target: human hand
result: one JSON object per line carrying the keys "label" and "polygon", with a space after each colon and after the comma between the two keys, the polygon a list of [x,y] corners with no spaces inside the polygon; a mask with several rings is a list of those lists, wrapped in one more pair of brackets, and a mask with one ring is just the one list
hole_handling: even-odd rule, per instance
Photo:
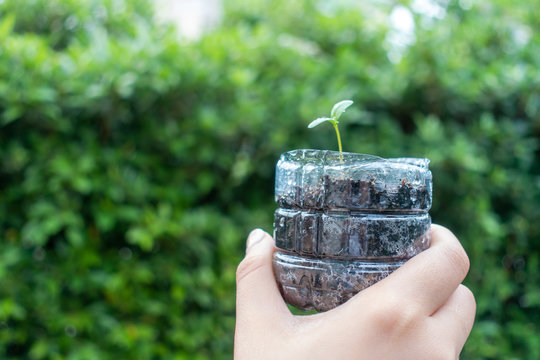
{"label": "human hand", "polygon": [[272,255],[274,251],[274,242],[271,236],[259,229],[253,231],[249,234],[246,256],[239,266],[237,272],[237,308],[234,355],[236,360],[283,359],[303,360],[330,359],[431,359],[458,359],[460,353],[473,325],[476,307],[474,297],[470,290],[461,284],[470,267],[468,257],[456,237],[447,229],[433,224],[430,248],[412,258],[387,278],[360,292],[344,304],[328,312],[304,316],[294,316],[288,309],[279,292],[272,269]]}

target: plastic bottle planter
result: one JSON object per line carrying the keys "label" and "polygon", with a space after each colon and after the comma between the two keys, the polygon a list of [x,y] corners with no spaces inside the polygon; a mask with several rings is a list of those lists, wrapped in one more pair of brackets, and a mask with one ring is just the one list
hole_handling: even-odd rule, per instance
{"label": "plastic bottle planter", "polygon": [[280,207],[275,211],[274,234],[277,249],[273,261],[274,270],[281,293],[288,303],[303,309],[325,311],[345,302],[358,292],[384,278],[410,258],[429,247],[431,221],[428,211],[431,207],[432,191],[432,175],[428,168],[429,160],[412,158],[385,159],[368,155],[315,150],[294,150],[281,155],[276,171],[275,199]]}

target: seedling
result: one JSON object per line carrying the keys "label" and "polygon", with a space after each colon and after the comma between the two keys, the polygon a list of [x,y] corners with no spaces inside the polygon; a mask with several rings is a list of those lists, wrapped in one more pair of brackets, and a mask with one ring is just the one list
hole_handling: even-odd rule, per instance
{"label": "seedling", "polygon": [[334,105],[331,111],[330,117],[324,117],[318,118],[312,121],[308,126],[308,128],[313,128],[324,122],[330,122],[333,126],[335,130],[338,142],[339,150],[340,154],[343,152],[339,129],[338,127],[339,119],[349,106],[353,104],[353,101],[349,100],[344,100],[339,102]]}

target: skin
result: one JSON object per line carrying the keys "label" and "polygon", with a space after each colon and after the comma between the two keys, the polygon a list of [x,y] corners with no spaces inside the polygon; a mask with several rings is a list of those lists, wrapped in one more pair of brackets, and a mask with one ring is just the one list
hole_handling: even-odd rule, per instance
{"label": "skin", "polygon": [[273,238],[259,228],[251,232],[248,238],[246,256],[237,268],[237,308],[234,356],[235,360],[284,359],[305,360],[328,359],[379,359],[420,360],[457,359],[473,326],[476,308],[474,297],[470,290],[461,284],[469,269],[469,260],[457,238],[446,228],[434,224],[431,229],[432,241],[430,248],[411,259],[387,278],[360,292],[346,303],[328,312],[305,316],[295,316],[289,311],[280,294],[273,273],[271,261],[275,248]]}

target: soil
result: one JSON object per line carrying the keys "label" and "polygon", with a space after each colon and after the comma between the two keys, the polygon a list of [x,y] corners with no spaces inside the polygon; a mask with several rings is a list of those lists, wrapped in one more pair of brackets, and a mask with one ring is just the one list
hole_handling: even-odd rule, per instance
{"label": "soil", "polygon": [[286,209],[281,208],[276,210],[274,217],[274,234],[276,245],[279,249],[295,253],[319,257],[378,259],[386,258],[388,260],[407,259],[426,249],[429,245],[429,237],[430,218],[427,213],[400,215],[364,214],[352,212],[331,212],[327,213]]}
{"label": "soil", "polygon": [[431,192],[429,187],[425,185],[415,186],[405,179],[396,187],[381,187],[375,178],[368,180],[338,179],[325,175],[323,184],[316,186],[309,186],[303,187],[295,186],[292,194],[284,195],[276,199],[280,207],[304,209],[308,208],[326,210],[330,209],[343,208],[359,210],[375,210],[379,211],[392,210],[427,210],[431,205]]}

